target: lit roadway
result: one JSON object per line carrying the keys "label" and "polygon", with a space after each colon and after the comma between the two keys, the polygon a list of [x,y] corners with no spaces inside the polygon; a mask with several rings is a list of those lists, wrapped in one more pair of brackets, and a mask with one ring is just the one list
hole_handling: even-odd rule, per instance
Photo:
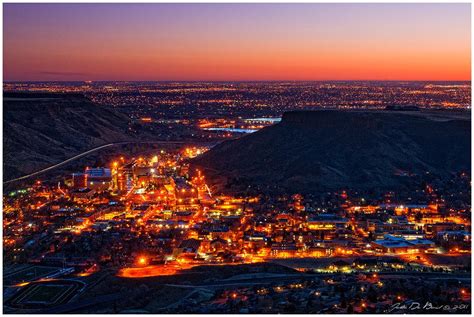
{"label": "lit roadway", "polygon": [[[274,283],[290,282],[293,280],[311,280],[317,278],[331,277],[335,275],[334,273],[317,273],[309,274],[289,273],[287,274],[276,274],[279,276],[264,276],[259,278],[239,279],[234,280],[230,279],[218,280],[213,282],[209,282],[197,285],[177,284],[162,284],[170,287],[185,288],[197,290],[202,289],[214,290],[221,289],[233,289],[241,287],[246,287],[258,285],[270,285]],[[114,302],[123,300],[126,295],[120,292],[116,293],[97,296],[93,298],[89,298],[74,302],[70,302],[56,307],[48,308],[39,312],[42,314],[63,313],[68,313],[89,307],[106,304],[110,305]],[[413,276],[426,279],[453,279],[470,281],[470,273],[449,273],[427,272],[378,272],[379,279],[399,279],[408,276]],[[190,297],[193,292],[164,307],[157,308],[157,312],[165,309],[169,309],[182,302],[182,299]]]}
{"label": "lit roadway", "polygon": [[105,144],[86,151],[72,157],[61,162],[40,170],[20,177],[3,182],[3,184],[6,184],[22,180],[24,180],[51,170],[55,169],[68,163],[90,154],[97,151],[110,147],[118,145],[133,144],[157,144],[170,145],[177,144],[175,145],[190,144],[212,144],[208,142],[188,141],[130,141],[128,142],[118,142]]}

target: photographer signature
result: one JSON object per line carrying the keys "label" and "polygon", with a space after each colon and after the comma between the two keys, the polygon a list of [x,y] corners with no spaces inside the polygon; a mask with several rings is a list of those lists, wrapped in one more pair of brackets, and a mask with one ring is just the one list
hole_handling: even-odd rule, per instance
{"label": "photographer signature", "polygon": [[401,303],[396,303],[390,306],[387,311],[389,313],[395,310],[411,310],[409,311],[418,310],[429,310],[446,311],[455,312],[455,311],[468,309],[469,304],[463,304],[449,305],[445,304],[441,305],[435,305],[428,301],[423,304],[419,302]]}

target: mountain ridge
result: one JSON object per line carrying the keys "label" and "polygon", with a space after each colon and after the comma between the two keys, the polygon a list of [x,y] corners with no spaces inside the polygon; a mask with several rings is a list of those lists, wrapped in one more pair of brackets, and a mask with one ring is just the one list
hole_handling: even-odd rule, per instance
{"label": "mountain ridge", "polygon": [[49,166],[85,150],[108,143],[131,140],[136,137],[129,129],[129,121],[128,117],[115,111],[111,108],[94,104],[87,98],[80,94],[38,93],[5,93],[3,114],[4,132],[3,142],[4,150],[4,181]]}
{"label": "mountain ridge", "polygon": [[214,179],[216,188],[223,191],[232,191],[232,187],[241,187],[254,186],[266,188],[279,187],[286,191],[305,192],[315,192],[350,188],[363,190],[382,189],[395,189],[408,186],[410,178],[406,175],[419,175],[429,172],[444,178],[457,171],[470,169],[470,117],[467,112],[423,111],[359,111],[317,110],[319,111],[295,111],[284,113],[281,122],[244,137],[222,143],[196,159],[191,163],[201,168]]}

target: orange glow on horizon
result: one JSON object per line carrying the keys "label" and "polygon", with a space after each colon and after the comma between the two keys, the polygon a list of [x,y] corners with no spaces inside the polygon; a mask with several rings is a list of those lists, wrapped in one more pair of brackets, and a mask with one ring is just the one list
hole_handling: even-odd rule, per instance
{"label": "orange glow on horizon", "polygon": [[[81,4],[80,13],[71,6],[62,7],[31,5],[24,7],[7,4],[4,13],[4,76],[6,80],[259,80],[471,80],[470,5],[439,4],[335,4],[275,5],[204,5],[196,7],[186,4],[169,6],[158,4],[124,7],[113,4],[97,7],[92,4]],[[84,22],[83,14],[87,16],[93,26]],[[94,17],[90,17],[90,12],[95,12]]]}

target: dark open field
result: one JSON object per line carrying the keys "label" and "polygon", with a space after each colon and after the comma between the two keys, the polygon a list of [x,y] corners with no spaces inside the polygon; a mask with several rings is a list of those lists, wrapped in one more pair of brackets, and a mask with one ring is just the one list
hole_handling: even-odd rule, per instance
{"label": "dark open field", "polygon": [[44,281],[30,284],[18,292],[12,299],[7,302],[7,306],[22,308],[27,309],[32,309],[45,307],[67,303],[77,292],[77,291],[83,287],[82,283],[76,281],[64,280],[60,281],[53,280],[51,281]]}
{"label": "dark open field", "polygon": [[60,268],[54,267],[42,266],[38,266],[28,266],[24,268],[17,270],[11,270],[4,275],[4,285],[12,285],[24,282],[28,282],[44,277],[60,270]]}

